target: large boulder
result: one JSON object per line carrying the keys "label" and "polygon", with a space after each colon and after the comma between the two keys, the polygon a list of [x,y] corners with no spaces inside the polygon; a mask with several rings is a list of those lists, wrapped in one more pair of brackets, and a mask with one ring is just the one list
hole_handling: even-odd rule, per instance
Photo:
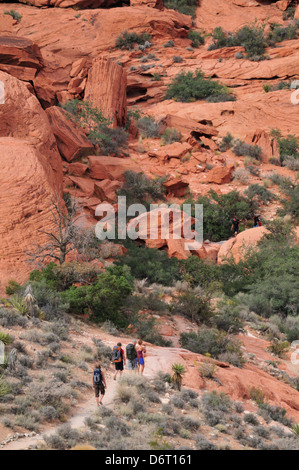
{"label": "large boulder", "polygon": [[51,126],[53,132],[56,138],[58,148],[62,156],[68,161],[73,161],[89,154],[93,152],[93,144],[87,139],[86,134],[71,121],[66,111],[59,107],[55,106],[49,108],[46,110]]}
{"label": "large boulder", "polygon": [[51,201],[54,196],[54,191],[51,182],[51,166],[46,166],[44,160],[45,156],[33,145],[25,140],[8,137],[0,137],[0,163],[1,167],[0,178],[0,223],[0,290],[2,295],[9,280],[13,279],[20,283],[24,283],[33,267],[26,262],[29,256],[27,252],[33,251],[36,243],[42,244],[46,241],[45,236],[41,231],[50,231],[53,227],[53,220],[51,214]]}
{"label": "large boulder", "polygon": [[47,174],[50,185],[54,188],[62,187],[62,162],[57,148],[56,141],[52,132],[46,113],[41,107],[37,99],[28,89],[25,83],[5,73],[0,71],[0,81],[3,81],[5,92],[5,103],[0,105],[0,137],[13,137],[18,139],[25,140],[36,148],[39,153],[41,162]]}
{"label": "large boulder", "polygon": [[48,119],[35,96],[28,90],[25,83],[5,73],[0,71],[0,79],[4,84],[5,91],[4,104],[0,104],[0,160],[1,164],[0,181],[0,198],[2,202],[0,206],[1,217],[0,232],[0,277],[2,294],[8,280],[13,279],[23,283],[32,268],[26,261],[28,257],[26,252],[31,250],[36,243],[42,244],[45,237],[41,231],[51,231],[53,220],[51,216],[51,201],[62,188],[62,164],[54,136],[51,131]]}
{"label": "large boulder", "polygon": [[33,80],[36,74],[44,65],[42,55],[39,47],[29,39],[11,35],[0,36],[0,70],[7,72],[17,78],[25,80]]}
{"label": "large boulder", "polygon": [[131,159],[110,157],[108,156],[88,156],[89,166],[89,175],[93,178],[99,180],[117,180],[124,181],[124,173],[129,170],[138,171],[136,164]]}
{"label": "large boulder", "polygon": [[110,119],[114,127],[118,126],[122,126],[126,123],[127,111],[127,104],[126,91],[127,83],[126,74],[123,68],[115,62],[105,57],[100,57],[94,61],[88,73],[88,77],[85,90],[84,100],[90,102],[100,110],[101,110],[106,118]]}
{"label": "large boulder", "polygon": [[269,231],[263,226],[246,230],[240,233],[234,238],[229,239],[222,244],[218,253],[218,264],[222,264],[227,259],[233,258],[234,262],[239,262],[244,256],[248,248],[256,246],[260,239]]}

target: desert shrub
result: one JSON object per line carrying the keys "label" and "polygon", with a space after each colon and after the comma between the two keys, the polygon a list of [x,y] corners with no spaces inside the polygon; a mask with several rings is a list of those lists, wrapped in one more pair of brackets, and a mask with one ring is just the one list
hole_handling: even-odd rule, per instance
{"label": "desert shrub", "polygon": [[224,332],[219,331],[216,329],[201,327],[197,333],[193,332],[187,332],[181,333],[180,338],[180,343],[182,347],[188,349],[193,352],[204,355],[207,354],[211,355],[215,359],[225,352],[233,352],[237,354],[242,359],[241,345],[238,340],[233,339],[228,335]]}
{"label": "desert shrub", "polygon": [[272,137],[274,137],[277,141],[279,145],[280,153],[280,160],[283,162],[285,158],[291,156],[295,158],[299,158],[299,142],[296,136],[292,134],[288,134],[286,137],[282,137],[281,132],[281,131],[277,129],[273,129],[271,133]]}
{"label": "desert shrub", "polygon": [[259,422],[255,415],[251,413],[246,413],[244,417],[244,422],[248,424],[251,424],[255,426],[259,425]]}
{"label": "desert shrub", "polygon": [[154,72],[152,76],[152,79],[150,80],[155,81],[160,81],[161,79],[161,74],[157,73],[159,72]]}
{"label": "desert shrub", "polygon": [[11,10],[3,12],[5,13],[3,14],[9,15],[15,20],[18,22],[20,22],[22,18],[22,15],[16,11],[11,9]]}
{"label": "desert shrub", "polygon": [[229,299],[230,300],[218,302],[216,314],[213,315],[212,320],[212,324],[214,324],[218,330],[221,330],[233,334],[238,334],[242,331],[244,326],[244,322],[240,315],[240,308],[237,302],[235,302]]}
{"label": "desert shrub", "polygon": [[275,195],[265,187],[258,184],[251,184],[248,188],[244,193],[251,200],[255,198],[259,202],[265,204],[271,202],[275,199]]}
{"label": "desert shrub", "polygon": [[284,158],[283,162],[283,166],[284,166],[293,171],[299,171],[299,158],[296,158],[292,156],[288,156]]}
{"label": "desert shrub", "polygon": [[164,132],[161,137],[163,145],[171,144],[175,142],[180,142],[182,138],[182,136],[181,132],[174,128],[166,128]]}
{"label": "desert shrub", "polygon": [[7,285],[6,288],[6,294],[9,295],[20,294],[22,290],[22,286],[15,281],[14,280],[10,280]]}
{"label": "desert shrub", "polygon": [[249,171],[246,170],[246,168],[238,168],[234,171],[233,176],[234,180],[236,180],[240,182],[242,184],[248,184],[248,183],[250,179],[250,175]]}
{"label": "desert shrub", "polygon": [[291,216],[294,220],[296,223],[298,219],[299,221],[299,185],[297,184],[295,185],[290,187],[284,190],[285,194],[286,194],[287,198],[282,201],[283,203],[283,209],[279,210],[278,213],[280,215],[285,215],[287,214]]}
{"label": "desert shrub", "polygon": [[168,86],[165,97],[165,99],[173,99],[177,101],[188,102],[209,98],[214,97],[221,96],[223,101],[227,101],[232,99],[232,95],[230,93],[228,88],[220,83],[209,78],[204,78],[204,74],[201,70],[197,69],[194,73],[190,71],[188,72],[183,71],[176,75],[176,76]]}
{"label": "desert shrub", "polygon": [[141,34],[137,34],[136,32],[131,32],[125,31],[119,35],[116,40],[115,44],[117,48],[129,50],[133,49],[135,45],[144,45],[145,43],[150,41],[151,37],[149,34],[145,33]]}
{"label": "desert shrub", "polygon": [[298,35],[298,24],[295,22],[293,22],[286,26],[284,26],[273,23],[270,25],[270,29],[267,40],[269,45],[273,46],[277,43],[279,43],[285,40],[297,39]]}
{"label": "desert shrub", "polygon": [[225,392],[218,392],[214,390],[211,392],[207,392],[202,395],[201,402],[204,409],[210,409],[217,410],[225,412],[225,413],[230,411],[232,407],[232,403],[229,396],[224,393]]}
{"label": "desert shrub", "polygon": [[211,442],[203,435],[201,434],[199,434],[195,436],[195,441],[197,450],[217,450],[217,446]]}
{"label": "desert shrub", "polygon": [[111,121],[103,116],[102,111],[95,107],[88,101],[81,101],[77,99],[68,101],[61,106],[68,112],[68,116],[73,122],[82,127],[88,129],[88,138],[93,144],[100,147],[101,151],[105,154],[113,153],[113,154],[118,152],[127,146],[127,142],[128,136],[124,129],[120,128],[110,128]]}
{"label": "desert shrub", "polygon": [[162,46],[165,48],[169,48],[172,47],[170,48],[174,47],[174,42],[171,40],[170,40]]}
{"label": "desert shrub", "polygon": [[178,56],[174,55],[173,58],[173,62],[175,63],[179,63],[183,62],[183,58],[180,56]]}
{"label": "desert shrub", "polygon": [[172,285],[173,281],[180,278],[178,267],[180,262],[175,258],[169,258],[166,252],[140,246],[141,247],[136,246],[133,242],[128,242],[126,246],[128,250],[125,255],[119,258],[116,264],[119,265],[126,265],[130,267],[133,276],[138,279],[147,279],[150,284],[156,283],[168,286]]}
{"label": "desert shrub", "polygon": [[201,322],[205,323],[209,320],[213,313],[213,310],[211,306],[211,291],[208,291],[208,289],[200,289],[189,289],[185,292],[178,296],[176,300],[172,305],[173,309],[172,312],[185,316],[193,322],[199,323]]}
{"label": "desert shrub", "polygon": [[193,18],[195,17],[196,9],[198,4],[198,0],[163,0],[163,4],[166,8],[173,9],[179,12],[180,13],[192,16]]}
{"label": "desert shrub", "polygon": [[212,33],[213,43],[209,48],[210,50],[217,49],[225,47],[243,46],[245,50],[246,54],[246,58],[253,60],[263,60],[265,57],[265,51],[267,44],[264,35],[263,27],[258,26],[254,24],[255,25],[246,25],[238,30],[234,34],[225,32],[222,27],[216,27]]}
{"label": "desert shrub", "polygon": [[199,46],[204,44],[205,42],[204,36],[198,31],[194,30],[189,30],[188,34],[188,38],[189,40],[190,38],[192,47],[198,48]]}
{"label": "desert shrub", "polygon": [[281,341],[275,338],[275,339],[272,340],[269,347],[269,351],[273,354],[279,357],[284,357],[287,351],[289,350],[290,346],[289,342],[287,341]]}
{"label": "desert shrub", "polygon": [[137,120],[137,127],[140,132],[142,137],[145,138],[155,138],[159,137],[160,126],[158,122],[157,122],[150,116],[143,116]]}
{"label": "desert shrub", "polygon": [[290,427],[291,427],[293,423],[286,415],[286,410],[283,408],[279,406],[273,406],[267,403],[264,403],[259,406],[259,414],[267,421],[271,420],[279,422],[284,425]]}
{"label": "desert shrub", "polygon": [[[204,196],[199,196],[195,203],[203,205],[203,232],[204,240],[218,241],[228,239],[231,235],[231,218],[237,213],[240,220],[251,219],[256,208],[256,203],[240,194],[238,191],[232,191],[226,194],[219,195],[211,189],[208,194]],[[190,199],[185,202],[195,202]]]}
{"label": "desert shrub", "polygon": [[125,196],[127,206],[138,203],[139,204],[144,204],[148,209],[153,202],[160,200],[164,200],[165,189],[163,185],[164,178],[156,178],[152,180],[142,173],[136,173],[130,170],[126,171],[124,175],[125,181],[121,189],[116,193],[120,196]]}
{"label": "desert shrub", "polygon": [[265,401],[265,395],[263,391],[258,387],[250,387],[249,391],[250,397],[253,400],[259,405],[263,404]]}
{"label": "desert shrub", "polygon": [[202,364],[199,368],[199,372],[202,378],[211,379],[215,377],[216,373],[216,367],[217,367],[214,361],[210,359],[207,358]]}
{"label": "desert shrub", "polygon": [[233,145],[234,138],[233,137],[230,133],[227,133],[226,136],[223,137],[219,145],[220,151],[223,152],[224,152],[231,148]]}
{"label": "desert shrub", "polygon": [[237,156],[248,156],[255,159],[259,160],[261,157],[261,149],[259,146],[255,145],[248,144],[238,139],[237,138],[234,142],[233,151]]}
{"label": "desert shrub", "polygon": [[114,266],[107,269],[105,273],[100,274],[96,282],[89,286],[72,287],[60,294],[69,304],[69,312],[74,313],[81,314],[85,312],[92,311],[91,320],[98,322],[103,322],[108,319],[113,322],[116,326],[126,326],[123,318],[120,313],[120,309],[124,301],[130,294],[133,288],[133,279],[130,273],[130,269],[125,266]]}

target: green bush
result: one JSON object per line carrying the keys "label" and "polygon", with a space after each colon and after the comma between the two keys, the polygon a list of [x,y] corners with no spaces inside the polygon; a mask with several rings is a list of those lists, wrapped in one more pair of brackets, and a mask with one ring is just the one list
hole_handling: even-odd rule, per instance
{"label": "green bush", "polygon": [[188,40],[189,38],[192,42],[191,43],[192,47],[198,48],[199,46],[204,44],[205,42],[205,40],[201,33],[195,30],[190,30],[188,34]]}
{"label": "green bush", "polygon": [[5,11],[4,14],[9,15],[15,20],[18,22],[20,22],[22,18],[22,15],[16,11],[14,10],[8,10],[10,11]]}
{"label": "green bush", "polygon": [[165,178],[156,178],[152,180],[148,178],[142,173],[136,173],[130,170],[126,171],[124,175],[125,181],[121,189],[117,192],[118,196],[125,196],[126,198],[127,205],[130,205],[136,203],[144,204],[147,208],[152,203],[160,200],[164,200],[165,189],[163,185]]}
{"label": "green bush", "polygon": [[214,312],[211,306],[211,292],[207,289],[203,289],[200,292],[199,289],[189,289],[180,295],[173,304],[172,303],[173,308],[172,312],[185,316],[193,322],[200,323],[204,323],[208,322]]}
{"label": "green bush", "polygon": [[297,22],[293,22],[287,26],[283,26],[278,24],[272,24],[270,25],[270,29],[267,40],[269,45],[273,46],[277,43],[287,40],[297,39],[298,35],[298,26]]}
{"label": "green bush", "polygon": [[221,152],[224,152],[230,149],[233,145],[234,138],[233,137],[230,133],[227,133],[226,136],[223,137],[219,146]]}
{"label": "green bush", "polygon": [[251,60],[262,60],[265,58],[264,55],[267,44],[264,36],[264,32],[262,27],[255,25],[246,25],[233,34],[225,32],[221,27],[216,27],[212,33],[213,43],[209,48],[211,50],[227,47],[243,46],[247,54],[246,57]]}
{"label": "green bush", "polygon": [[176,258],[169,258],[166,252],[154,249],[136,245],[129,240],[125,245],[128,250],[126,254],[118,259],[117,264],[122,266],[126,265],[130,267],[133,276],[138,279],[147,279],[149,283],[156,283],[168,286],[172,285],[172,283],[180,278],[178,266],[180,261]]}
{"label": "green bush", "polygon": [[222,101],[228,101],[235,98],[230,93],[228,88],[220,83],[209,78],[204,78],[204,74],[201,70],[197,69],[194,73],[190,71],[189,72],[183,71],[178,74],[168,86],[165,97],[165,99],[172,99],[184,102],[189,102],[209,98],[215,98],[221,96]]}
{"label": "green bush", "polygon": [[248,188],[244,193],[251,200],[255,198],[258,202],[265,204],[269,203],[267,202],[272,202],[276,197],[272,192],[265,188],[265,187],[258,184],[251,184]]}
{"label": "green bush", "polygon": [[88,138],[94,145],[98,145],[100,147],[102,154],[116,153],[121,150],[127,147],[128,134],[121,128],[110,128],[111,121],[103,116],[102,111],[93,106],[90,102],[75,99],[69,101],[62,105],[63,109],[67,112],[70,119],[78,125],[89,130]]}
{"label": "green bush", "polygon": [[251,219],[256,208],[256,203],[253,201],[243,196],[237,191],[232,191],[226,194],[219,195],[214,191],[210,189],[208,195],[199,197],[196,201],[197,204],[203,204],[203,214],[204,218],[203,225],[203,234],[204,238],[213,241],[227,240],[231,235],[231,220],[234,215],[237,215],[240,220]]}
{"label": "green bush", "polygon": [[180,142],[182,138],[182,136],[181,132],[174,128],[166,128],[166,129],[162,135],[162,141],[163,145],[171,144],[175,142]]}
{"label": "green bush", "polygon": [[234,141],[233,152],[238,156],[248,156],[255,159],[260,160],[261,158],[261,149],[259,146],[255,145],[251,145],[244,142],[238,139]]}
{"label": "green bush", "polygon": [[145,33],[141,34],[137,34],[136,32],[131,32],[125,31],[120,35],[118,36],[115,43],[116,47],[121,49],[132,50],[136,44],[141,45],[151,40],[151,36],[149,34]]}
{"label": "green bush", "polygon": [[125,320],[121,314],[120,310],[125,300],[130,294],[133,288],[133,279],[127,266],[114,266],[107,269],[105,273],[99,274],[96,282],[89,286],[72,287],[61,294],[62,298],[69,303],[69,312],[79,314],[87,313],[91,312],[91,319],[97,322],[103,322],[109,319],[117,326],[126,326]]}
{"label": "green bush", "polygon": [[180,343],[182,347],[198,354],[209,355],[216,359],[222,354],[228,352],[234,352],[242,359],[241,343],[235,339],[231,339],[231,337],[224,332],[209,328],[201,327],[197,333],[191,332],[181,333],[180,338]]}
{"label": "green bush", "polygon": [[137,127],[140,132],[142,137],[145,138],[155,138],[159,137],[159,127],[160,129],[159,123],[156,122],[152,117],[148,116],[143,116],[137,120]]}
{"label": "green bush", "polygon": [[299,158],[299,142],[296,136],[289,133],[286,137],[282,137],[280,130],[276,129],[273,129],[271,133],[272,137],[274,137],[277,141],[279,145],[280,153],[280,160],[283,162],[285,158],[291,156],[295,158]]}
{"label": "green bush", "polygon": [[196,13],[196,9],[198,4],[198,0],[163,0],[163,4],[166,8],[170,9],[174,9],[180,13],[191,16],[194,18]]}

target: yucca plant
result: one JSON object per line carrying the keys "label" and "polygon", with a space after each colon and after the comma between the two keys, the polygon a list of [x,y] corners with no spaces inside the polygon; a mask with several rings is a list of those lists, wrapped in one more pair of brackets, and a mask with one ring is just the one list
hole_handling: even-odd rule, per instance
{"label": "yucca plant", "polygon": [[0,397],[2,397],[10,392],[10,387],[8,383],[3,379],[3,376],[0,376]]}
{"label": "yucca plant", "polygon": [[0,331],[0,341],[4,344],[6,345],[11,343],[12,341],[12,339],[10,335]]}
{"label": "yucca plant", "polygon": [[295,424],[292,428],[293,433],[298,437],[299,437],[299,424]]}
{"label": "yucca plant", "polygon": [[16,295],[14,295],[9,299],[10,305],[14,308],[22,315],[27,315],[28,313],[28,308],[24,301],[20,296]]}
{"label": "yucca plant", "polygon": [[172,377],[171,377],[174,387],[178,389],[180,392],[181,388],[183,375],[186,371],[186,370],[183,364],[178,363],[174,363],[171,368],[173,373]]}

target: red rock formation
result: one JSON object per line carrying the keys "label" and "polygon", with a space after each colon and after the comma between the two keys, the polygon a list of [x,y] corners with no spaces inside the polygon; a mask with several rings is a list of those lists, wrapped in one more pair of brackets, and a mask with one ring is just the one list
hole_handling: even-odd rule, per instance
{"label": "red rock formation", "polygon": [[32,251],[36,243],[44,244],[45,236],[39,231],[44,230],[51,230],[53,225],[51,213],[51,199],[53,195],[53,188],[50,182],[53,178],[51,169],[49,165],[45,166],[44,156],[39,149],[25,140],[7,137],[0,137],[0,159],[1,163],[0,182],[0,211],[1,215],[0,238],[0,270],[1,294],[11,278],[21,283],[26,282],[29,272],[34,268],[25,262],[28,257],[26,251]]}
{"label": "red rock formation", "polygon": [[237,263],[243,257],[246,251],[250,247],[254,247],[261,239],[267,232],[267,228],[263,227],[257,227],[250,229],[244,231],[240,233],[234,238],[229,239],[222,244],[218,253],[218,265],[224,262],[226,258],[232,257]]}
{"label": "red rock formation", "polygon": [[82,8],[108,8],[118,2],[115,0],[19,0],[20,3],[25,3],[37,7],[54,7],[67,8],[71,7]]}
{"label": "red rock formation", "polygon": [[94,61],[88,73],[88,77],[86,85],[84,100],[90,102],[100,110],[101,110],[106,118],[110,119],[114,127],[119,126],[123,126],[126,122],[127,113],[126,90],[127,83],[125,70],[121,66],[105,57],[100,57]]}
{"label": "red rock formation", "polygon": [[234,166],[232,165],[226,165],[228,166],[215,167],[211,170],[209,171],[205,180],[205,183],[210,183],[221,184],[228,183],[232,180],[232,176],[234,168]]}
{"label": "red rock formation", "polygon": [[105,179],[124,181],[124,173],[129,170],[138,171],[138,167],[136,165],[131,159],[110,157],[104,156],[88,156],[89,166],[89,175],[93,178],[99,180],[107,180]]}
{"label": "red rock formation", "polygon": [[60,156],[57,148],[56,141],[51,130],[49,122],[46,114],[41,107],[36,97],[29,92],[25,83],[5,73],[0,71],[0,80],[4,83],[5,91],[5,103],[0,106],[0,137],[10,136],[19,139],[24,139],[34,146],[40,154],[40,160],[43,165],[50,184],[53,188],[62,187],[62,165]]}
{"label": "red rock formation", "polygon": [[10,35],[8,36],[0,36],[0,70],[4,71],[20,79],[29,81],[33,79],[38,71],[44,66],[42,55],[39,47],[29,39]]}
{"label": "red rock formation", "polygon": [[58,148],[62,156],[68,161],[72,161],[88,155],[93,152],[93,145],[87,138],[85,133],[73,123],[68,115],[68,113],[61,108],[55,106],[47,109],[46,112],[54,135],[56,139]]}

